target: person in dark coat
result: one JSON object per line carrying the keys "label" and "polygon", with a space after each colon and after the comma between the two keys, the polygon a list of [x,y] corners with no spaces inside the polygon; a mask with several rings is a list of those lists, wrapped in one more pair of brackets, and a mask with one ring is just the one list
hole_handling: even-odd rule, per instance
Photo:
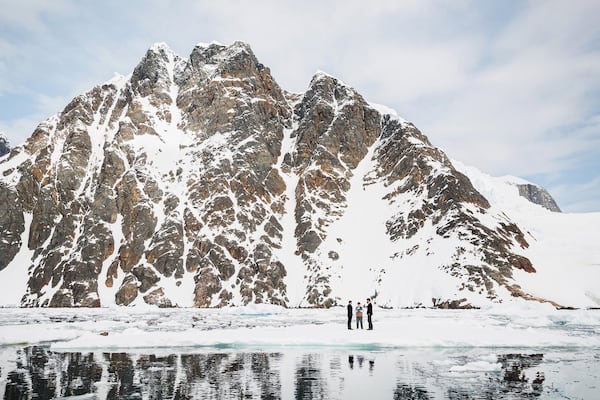
{"label": "person in dark coat", "polygon": [[348,305],[347,306],[348,325],[348,329],[351,330],[351,324],[353,312],[352,301],[349,301]]}
{"label": "person in dark coat", "polygon": [[367,297],[367,308],[368,326],[368,330],[373,330],[372,317],[373,311],[373,307],[369,297],[368,299]]}

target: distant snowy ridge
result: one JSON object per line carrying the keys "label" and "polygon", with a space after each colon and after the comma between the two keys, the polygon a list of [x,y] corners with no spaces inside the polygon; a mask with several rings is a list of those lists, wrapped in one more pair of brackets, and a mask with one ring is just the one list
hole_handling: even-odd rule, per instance
{"label": "distant snowy ridge", "polygon": [[490,177],[473,167],[469,167],[456,160],[452,160],[453,164],[462,172],[471,178],[472,181],[479,181],[480,187],[474,182],[475,186],[489,199],[492,197],[503,197],[507,194],[505,190],[497,194],[490,192],[485,194],[486,188],[491,184],[484,184],[483,181],[494,182],[494,185],[507,185],[515,187],[518,194],[526,199],[530,202],[541,206],[551,211],[557,212],[561,211],[552,196],[542,187],[526,180],[522,178],[508,175],[495,178]]}
{"label": "distant snowy ridge", "polygon": [[[114,78],[73,99],[62,112],[40,124],[25,143],[0,161],[0,270],[0,304],[61,307],[137,306],[222,307],[263,303],[293,307],[328,307],[346,303],[348,299],[371,297],[383,307],[469,308],[531,300],[560,306],[597,307],[600,291],[588,284],[598,265],[597,249],[588,238],[597,236],[599,225],[581,223],[598,217],[552,213],[520,197],[516,186],[453,163],[414,126],[387,107],[369,103],[354,88],[323,72],[314,74],[305,93],[293,94],[283,91],[246,43],[236,42],[228,46],[216,43],[196,45],[187,59],[176,54],[164,43],[153,44],[131,74]],[[566,291],[554,279],[567,276],[575,280]]]}

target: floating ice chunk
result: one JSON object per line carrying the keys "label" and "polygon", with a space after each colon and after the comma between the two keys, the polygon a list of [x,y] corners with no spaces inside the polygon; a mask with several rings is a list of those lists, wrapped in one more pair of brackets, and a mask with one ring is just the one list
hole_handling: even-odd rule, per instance
{"label": "floating ice chunk", "polygon": [[500,371],[502,366],[501,364],[497,363],[492,363],[485,361],[474,361],[461,366],[454,366],[450,368],[450,372],[461,372],[482,371]]}

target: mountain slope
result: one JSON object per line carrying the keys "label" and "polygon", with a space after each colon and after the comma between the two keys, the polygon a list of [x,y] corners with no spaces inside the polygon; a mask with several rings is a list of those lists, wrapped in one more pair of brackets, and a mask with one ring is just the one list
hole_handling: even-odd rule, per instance
{"label": "mountain slope", "polygon": [[130,76],[117,78],[74,99],[62,112],[39,125],[25,144],[0,161],[0,225],[0,275],[15,288],[0,301],[28,306],[90,306],[147,304],[208,307],[267,302],[289,306],[332,306],[358,296],[373,296],[381,306],[410,306],[467,307],[521,298],[541,301],[554,300],[550,292],[541,299],[535,291],[525,291],[517,284],[522,279],[535,280],[537,266],[527,254],[531,239],[504,210],[492,206],[448,158],[411,124],[368,103],[358,92],[328,74],[316,73],[304,94],[293,94],[283,91],[245,43],[237,42],[229,46],[216,44],[196,46],[187,60],[175,55],[164,43],[152,46]]}
{"label": "mountain slope", "polygon": [[522,249],[521,254],[531,260],[536,269],[536,274],[525,274],[520,271],[515,271],[515,278],[525,291],[536,293],[540,297],[551,298],[561,304],[578,307],[600,307],[600,289],[597,284],[600,279],[600,250],[597,239],[600,235],[600,213],[571,214],[552,212],[544,205],[535,204],[522,196],[520,187],[535,185],[522,179],[508,176],[495,178],[483,173],[475,168],[466,166],[458,161],[453,161],[454,166],[470,178],[477,190],[490,200],[492,207],[501,210],[521,227],[530,245],[527,249]]}

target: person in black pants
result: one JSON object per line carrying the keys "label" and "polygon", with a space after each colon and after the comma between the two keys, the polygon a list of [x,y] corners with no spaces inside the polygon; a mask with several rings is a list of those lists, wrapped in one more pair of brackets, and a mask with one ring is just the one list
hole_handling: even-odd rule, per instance
{"label": "person in black pants", "polygon": [[347,306],[348,325],[348,329],[351,330],[352,330],[351,325],[352,316],[353,312],[352,301],[349,301],[348,305]]}
{"label": "person in black pants", "polygon": [[368,330],[373,330],[372,317],[373,311],[373,307],[369,297],[368,299],[367,297],[367,308],[368,326]]}

